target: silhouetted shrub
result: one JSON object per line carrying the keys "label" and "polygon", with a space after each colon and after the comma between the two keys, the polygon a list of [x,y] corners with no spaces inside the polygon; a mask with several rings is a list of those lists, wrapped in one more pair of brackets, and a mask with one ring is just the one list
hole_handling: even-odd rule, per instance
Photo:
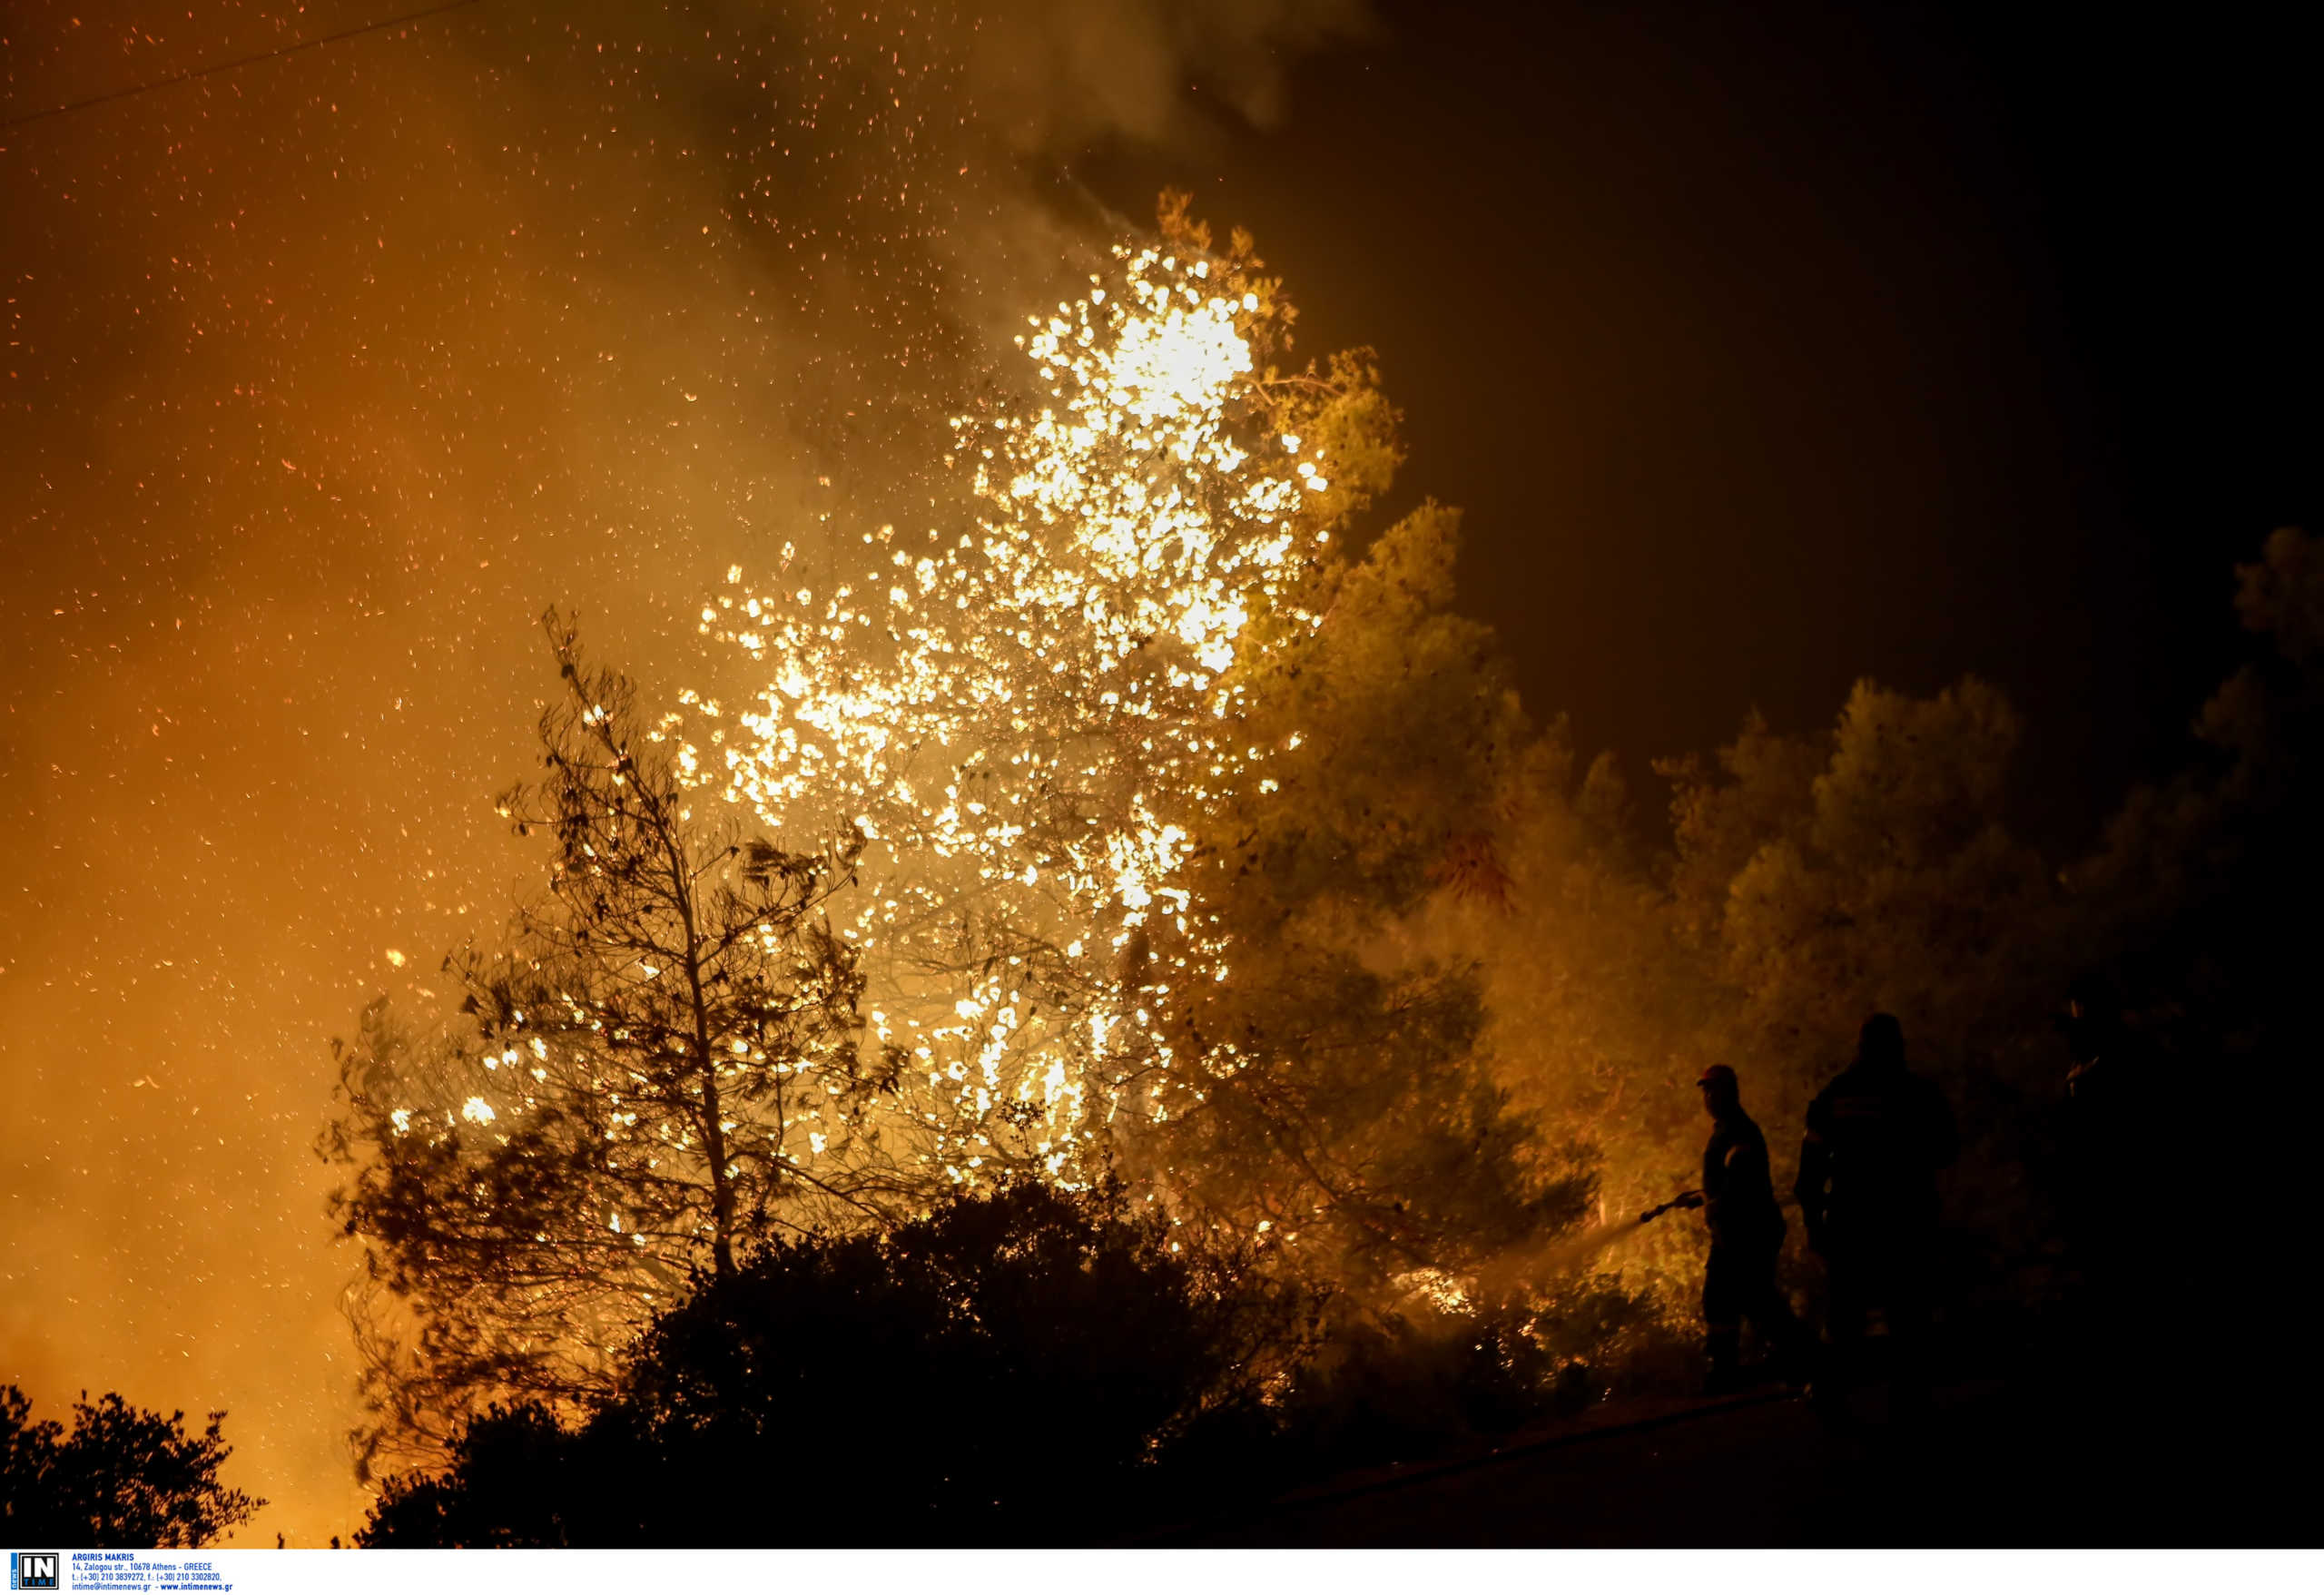
{"label": "silhouetted shrub", "polygon": [[182,1411],[167,1416],[131,1406],[117,1393],[75,1403],[72,1432],[54,1421],[30,1422],[30,1402],[15,1385],[0,1386],[0,1539],[12,1542],[104,1548],[193,1548],[204,1546],[250,1518],[265,1502],[219,1484],[216,1474],[231,1450],[221,1439],[222,1413],[212,1413],[200,1436],[185,1433]]}
{"label": "silhouetted shrub", "polygon": [[466,1427],[442,1475],[392,1481],[361,1538],[366,1544],[906,1543],[1002,1538],[1077,1542],[1119,1536],[1121,1504],[1152,1489],[1161,1460],[1178,1438],[1213,1414],[1256,1407],[1264,1359],[1298,1336],[1295,1298],[1237,1271],[1181,1251],[1160,1218],[1128,1213],[1111,1194],[1075,1195],[1028,1185],[953,1203],[887,1236],[812,1239],[764,1247],[729,1281],[710,1281],[656,1322],[633,1357],[618,1396],[575,1428],[536,1405],[493,1409]]}

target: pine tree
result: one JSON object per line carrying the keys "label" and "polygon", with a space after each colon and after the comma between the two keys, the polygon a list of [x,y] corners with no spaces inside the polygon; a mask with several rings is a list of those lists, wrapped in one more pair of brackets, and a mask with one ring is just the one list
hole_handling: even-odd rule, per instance
{"label": "pine tree", "polygon": [[544,832],[554,849],[546,893],[517,915],[502,942],[446,960],[463,991],[459,1020],[428,1036],[412,1035],[379,1002],[340,1058],[342,1108],[325,1146],[350,1171],[333,1212],[366,1251],[367,1284],[355,1296],[376,1418],[369,1443],[439,1437],[478,1401],[513,1393],[563,1402],[601,1386],[614,1357],[644,1322],[702,1275],[728,1278],[746,1245],[772,1235],[882,1221],[901,1195],[867,1113],[895,1065],[859,1047],[857,958],[822,919],[860,847],[850,834],[814,852],[787,852],[714,815],[678,780],[665,725],[645,721],[627,681],[584,661],[572,630],[548,620],[563,689],[540,723],[546,777],[503,795],[498,807],[521,833]]}
{"label": "pine tree", "polygon": [[736,714],[697,701],[695,727],[729,721],[680,753],[772,826],[840,793],[872,841],[842,935],[865,952],[873,1021],[908,1050],[912,1129],[948,1178],[970,1184],[1012,1167],[1078,1182],[1118,1163],[1184,1221],[1309,1250],[1320,1265],[1379,1278],[1493,1246],[1512,1230],[1571,1220],[1584,1181],[1543,1172],[1474,1053],[1481,1009],[1462,969],[1375,959],[1386,923],[1415,905],[1453,857],[1477,854],[1494,766],[1518,742],[1515,704],[1488,662],[1487,635],[1449,614],[1455,517],[1432,506],[1385,534],[1362,560],[1349,551],[1397,463],[1396,419],[1364,350],[1285,371],[1295,312],[1243,235],[1222,249],[1168,197],[1157,241],[1119,247],[1083,295],[1033,320],[1020,341],[1031,381],[955,421],[955,463],[971,475],[980,507],[972,527],[866,536],[879,564],[824,592],[739,590],[704,616],[773,678],[756,706]]}

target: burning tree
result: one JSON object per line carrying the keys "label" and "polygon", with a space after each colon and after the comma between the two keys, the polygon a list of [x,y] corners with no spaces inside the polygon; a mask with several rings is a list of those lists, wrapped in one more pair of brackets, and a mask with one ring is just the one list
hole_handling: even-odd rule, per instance
{"label": "burning tree", "polygon": [[[688,692],[684,714],[642,720],[624,684],[582,668],[560,635],[567,697],[543,723],[550,779],[507,809],[557,840],[549,893],[497,953],[455,960],[474,1022],[454,1037],[415,1042],[377,1010],[342,1061],[347,1105],[330,1147],[356,1167],[339,1209],[373,1260],[359,1316],[382,1435],[444,1436],[487,1399],[603,1393],[641,1325],[701,1275],[727,1277],[753,1237],[888,1226],[940,1192],[1026,1175],[1075,1190],[1118,1175],[1196,1245],[1214,1240],[1381,1299],[1418,1286],[1447,1301],[1446,1271],[1580,1221],[1591,1182],[1578,1160],[1546,1149],[1492,1080],[1473,971],[1417,955],[1399,923],[1435,891],[1495,887],[1494,795],[1527,732],[1481,628],[1450,615],[1455,517],[1432,505],[1347,555],[1353,522],[1393,472],[1396,420],[1360,353],[1287,375],[1262,362],[1288,345],[1293,315],[1239,234],[1226,251],[1167,207],[1160,244],[1117,250],[1111,269],[1022,340],[1040,395],[996,397],[956,422],[953,457],[978,495],[973,525],[914,539],[868,532],[866,570],[823,591],[730,592],[703,616],[773,679],[739,710]],[[694,815],[753,813],[764,835]]]}
{"label": "burning tree", "polygon": [[1453,519],[1432,507],[1390,532],[1363,561],[1344,553],[1352,520],[1385,486],[1396,463],[1395,418],[1361,352],[1287,375],[1264,361],[1289,346],[1293,312],[1239,233],[1224,252],[1167,197],[1158,243],[1115,249],[1110,268],[1018,340],[1039,387],[955,419],[953,464],[970,473],[980,509],[970,529],[865,533],[866,568],[826,590],[735,591],[703,611],[703,623],[773,672],[755,704],[735,712],[697,696],[679,768],[783,829],[837,801],[867,841],[840,935],[864,956],[872,1025],[908,1058],[901,1105],[920,1156],[961,1184],[1015,1168],[1076,1184],[1112,1163],[1187,1217],[1394,1273],[1577,1215],[1585,1179],[1545,1164],[1477,1066],[1478,994],[1462,972],[1394,956],[1383,934],[1461,852],[1491,855],[1481,804],[1521,726],[1484,658],[1482,632],[1446,618]]}
{"label": "burning tree", "polygon": [[546,896],[518,913],[503,945],[447,960],[464,990],[463,1022],[433,1038],[413,1039],[374,1003],[356,1044],[340,1051],[342,1112],[326,1135],[326,1150],[353,1170],[333,1203],[347,1233],[364,1242],[369,1279],[356,1305],[377,1422],[369,1441],[438,1438],[483,1398],[512,1393],[559,1401],[602,1387],[616,1354],[697,1275],[733,1276],[738,1251],[753,1239],[883,1216],[897,1191],[868,1110],[896,1066],[859,1051],[859,960],[821,918],[824,903],[846,882],[860,843],[852,836],[798,852],[697,815],[673,764],[665,725],[645,721],[627,682],[583,661],[572,631],[548,621],[565,691],[541,719],[547,779],[503,796],[499,807],[521,833],[544,829],[555,848]]}

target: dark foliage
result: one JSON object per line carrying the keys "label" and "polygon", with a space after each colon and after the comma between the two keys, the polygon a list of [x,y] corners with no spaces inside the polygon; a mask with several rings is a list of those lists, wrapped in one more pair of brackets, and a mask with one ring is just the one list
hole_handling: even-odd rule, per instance
{"label": "dark foliage", "polygon": [[15,1386],[0,1386],[0,1541],[81,1547],[186,1549],[204,1546],[250,1518],[265,1502],[219,1484],[217,1472],[231,1452],[220,1437],[223,1413],[212,1413],[199,1436],[186,1433],[182,1411],[167,1417],[129,1405],[117,1393],[76,1403],[71,1433],[54,1421],[30,1422],[30,1402]]}
{"label": "dark foliage", "polygon": [[1263,1349],[1297,1339],[1297,1300],[1179,1250],[1167,1224],[1106,1196],[1075,1196],[1029,1185],[950,1204],[889,1235],[776,1242],[657,1321],[630,1365],[620,1393],[576,1430],[562,1428],[538,1407],[497,1408],[468,1424],[441,1477],[393,1481],[362,1538],[365,1544],[907,1543],[972,1540],[1095,1541],[1120,1531],[1115,1511],[1156,1475],[1157,1460],[1188,1431],[1257,1405]]}
{"label": "dark foliage", "polygon": [[1232,1512],[1303,1481],[1353,1467],[1422,1456],[1588,1403],[1609,1387],[1609,1350],[1652,1343],[1657,1328],[1637,1298],[1602,1288],[1580,1290],[1564,1307],[1368,1318],[1276,1284],[1239,1258],[1198,1255],[1166,1221],[1109,1192],[1073,1195],[1030,1184],[952,1202],[889,1235],[780,1242],[763,1248],[731,1279],[704,1278],[692,1299],[659,1318],[627,1368],[618,1394],[574,1428],[537,1406],[497,1407],[468,1423],[442,1474],[391,1481],[359,1541],[369,1545],[1094,1543],[1134,1538],[1162,1524]]}
{"label": "dark foliage", "polygon": [[[2239,1356],[2288,1364],[2309,1355],[2306,1304],[2318,1077],[2313,995],[2319,945],[2315,907],[2324,889],[2324,541],[2284,529],[2271,537],[2259,563],[2238,568],[2240,617],[2267,645],[2213,694],[2195,724],[2208,757],[2170,783],[2136,791],[2112,822],[2104,848],[2071,877],[2088,929],[2081,943],[2102,956],[2102,1006],[2122,1005],[2121,1046],[2145,1057],[2142,1112],[2164,1132],[2137,1140],[2138,1158],[2160,1143],[2167,1166],[2135,1167],[2159,1192],[2137,1207],[2135,1271],[2152,1355],[2181,1355],[2213,1333],[2217,1280],[2232,1277],[2245,1298]],[[2121,1206],[2118,1188],[2084,1191],[2083,1206]],[[2292,1430],[2281,1401],[2270,1403],[2267,1422]],[[2313,1413],[2312,1393],[2286,1396]]]}

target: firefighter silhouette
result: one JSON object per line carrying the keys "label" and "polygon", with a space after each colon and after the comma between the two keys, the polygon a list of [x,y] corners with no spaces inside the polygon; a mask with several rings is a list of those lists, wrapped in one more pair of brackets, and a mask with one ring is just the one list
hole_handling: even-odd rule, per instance
{"label": "firefighter silhouette", "polygon": [[1957,1154],[1957,1132],[1950,1107],[1937,1086],[1906,1068],[1903,1028],[1892,1015],[1877,1012],[1863,1024],[1854,1061],[1810,1105],[1795,1189],[1811,1246],[1826,1263],[1831,1365],[1819,1383],[1839,1390],[1861,1378],[1869,1312],[1879,1307],[1890,1331],[1895,1398],[1899,1411],[1919,1406],[1928,1396],[1927,1346],[1939,1210],[1937,1175]]}

